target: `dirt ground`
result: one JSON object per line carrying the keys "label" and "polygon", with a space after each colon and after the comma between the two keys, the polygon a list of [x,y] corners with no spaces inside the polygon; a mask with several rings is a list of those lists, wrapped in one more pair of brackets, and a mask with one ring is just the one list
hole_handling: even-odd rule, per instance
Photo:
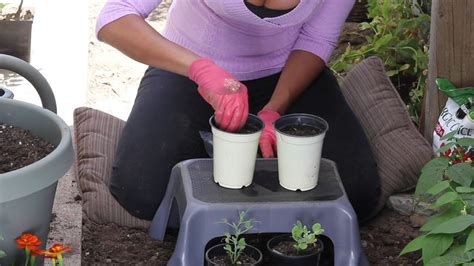
{"label": "dirt ground", "polygon": [[[176,231],[166,235],[164,241],[156,241],[149,238],[146,230],[132,229],[118,226],[114,224],[98,225],[85,218],[83,222],[82,265],[88,265],[109,263],[118,264],[151,265],[165,265],[172,254],[177,236]],[[398,255],[406,244],[418,235],[418,229],[413,226],[409,216],[404,216],[386,208],[378,217],[360,228],[362,245],[365,253],[371,265],[416,265],[416,261],[421,256],[418,252],[399,257]],[[330,257],[322,257],[322,265],[331,265]]]}
{"label": "dirt ground", "polygon": [[[140,79],[146,67],[128,58],[119,52],[107,45],[98,41],[95,37],[95,20],[105,0],[89,1],[90,38],[89,43],[89,85],[87,105],[105,111],[123,119],[127,118],[133,103]],[[83,223],[82,264],[86,265],[107,263],[145,265],[165,265],[172,253],[176,239],[176,233],[167,235],[164,241],[154,241],[148,238],[146,230],[140,230],[121,227],[114,224],[99,225],[92,222],[84,215]],[[385,210],[375,219],[361,227],[361,234],[362,244],[369,260],[372,265],[414,265],[420,254],[412,254],[402,257],[397,257],[403,246],[418,234],[417,228],[413,227],[408,216],[404,216],[390,210]],[[148,19],[151,25],[159,31],[164,25],[166,17],[166,11],[170,4],[171,0],[165,0],[159,8]],[[348,25],[351,30],[355,25]],[[336,51],[342,52],[343,47]]]}

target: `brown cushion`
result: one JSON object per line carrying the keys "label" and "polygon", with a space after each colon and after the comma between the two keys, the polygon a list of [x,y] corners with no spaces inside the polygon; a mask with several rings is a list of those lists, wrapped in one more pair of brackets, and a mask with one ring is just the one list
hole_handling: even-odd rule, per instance
{"label": "brown cushion", "polygon": [[123,208],[119,204],[111,194],[108,188],[110,180],[111,170],[112,163],[120,134],[124,126],[125,122],[111,115],[89,108],[79,108],[74,111],[74,131],[76,158],[76,175],[83,200],[83,210],[92,221],[99,223],[108,223],[112,222],[122,226],[141,228],[145,228],[149,226],[149,221],[139,219],[131,215]]}
{"label": "brown cushion", "polygon": [[353,67],[342,82],[341,89],[349,105],[359,120],[367,135],[378,166],[378,170],[381,180],[381,196],[377,211],[383,207],[388,197],[394,193],[408,190],[414,188],[423,166],[431,159],[434,154],[430,145],[419,132],[412,122],[402,100],[390,80],[386,75],[382,61],[377,57],[370,57]]}

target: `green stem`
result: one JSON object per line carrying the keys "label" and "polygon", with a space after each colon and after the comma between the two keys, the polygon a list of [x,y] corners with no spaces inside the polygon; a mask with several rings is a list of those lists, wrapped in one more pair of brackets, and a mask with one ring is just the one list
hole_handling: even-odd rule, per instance
{"label": "green stem", "polygon": [[[469,204],[460,197],[459,198],[460,200],[464,206],[464,208],[468,208],[469,206]],[[455,189],[451,186],[451,185],[450,183],[449,187],[453,193],[454,192],[457,193]]]}
{"label": "green stem", "polygon": [[58,258],[58,262],[59,266],[63,266],[63,259],[61,254],[59,254],[57,258]]}
{"label": "green stem", "polygon": [[26,258],[25,259],[25,264],[23,265],[27,266],[29,265],[30,253],[29,249],[26,247],[25,248],[25,254]]}
{"label": "green stem", "polygon": [[30,266],[35,266],[36,264],[36,256],[31,256]]}

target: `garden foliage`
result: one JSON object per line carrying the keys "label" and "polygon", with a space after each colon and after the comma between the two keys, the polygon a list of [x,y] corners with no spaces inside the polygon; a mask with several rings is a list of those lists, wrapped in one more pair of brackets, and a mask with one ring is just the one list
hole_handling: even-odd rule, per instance
{"label": "garden foliage", "polygon": [[331,69],[337,73],[345,73],[355,64],[370,56],[378,56],[384,61],[387,76],[410,80],[414,80],[410,94],[409,112],[413,120],[417,121],[420,113],[424,87],[427,79],[430,15],[426,13],[428,2],[425,0],[368,0],[368,16],[371,22],[364,22],[359,25],[362,30],[367,30],[371,33],[362,35],[366,40],[366,44],[356,48],[349,44],[342,55],[332,62]]}
{"label": "garden foliage", "polygon": [[474,155],[474,138],[463,138],[457,139],[453,138],[455,131],[446,135],[442,139],[448,142],[439,149],[441,156],[433,159],[424,166],[416,188],[415,195],[421,200],[429,203],[431,208],[438,210],[437,214],[430,216],[427,221],[420,229],[423,234],[406,245],[400,254],[421,250],[423,263],[427,265],[455,265],[468,263],[474,261],[474,182],[474,169],[473,165]]}

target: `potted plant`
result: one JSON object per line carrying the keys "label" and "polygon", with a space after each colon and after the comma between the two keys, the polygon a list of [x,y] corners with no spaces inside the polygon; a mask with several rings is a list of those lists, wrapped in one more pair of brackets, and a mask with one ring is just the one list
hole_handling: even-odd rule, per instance
{"label": "potted plant", "polygon": [[29,62],[30,58],[31,44],[31,35],[33,19],[33,13],[29,10],[25,10],[23,6],[23,0],[20,0],[18,5],[10,4],[6,2],[0,2],[0,54],[8,54],[19,58],[25,61]]}
{"label": "potted plant", "polygon": [[276,133],[278,156],[278,168],[279,182],[282,187],[294,191],[298,190],[305,191],[313,189],[318,183],[319,168],[324,137],[329,125],[323,118],[308,114],[291,114],[284,115],[275,121],[274,125]]}
{"label": "potted plant", "polygon": [[[15,239],[20,235],[27,232],[37,235],[40,239],[47,239],[51,217],[51,213],[58,179],[68,171],[73,161],[73,154],[70,130],[64,121],[56,115],[56,104],[50,86],[41,74],[27,63],[17,58],[6,55],[0,55],[0,68],[15,72],[26,78],[37,90],[46,109],[27,103],[11,99],[0,98],[0,122],[26,130],[52,144],[55,148],[45,157],[33,163],[12,171],[0,174],[0,229],[4,239],[1,244],[1,248],[6,252],[7,256],[0,259],[0,265],[10,265],[14,262],[22,261],[22,254],[16,247]],[[1,161],[12,159],[8,157],[3,157]],[[40,248],[45,248],[43,243]]]}
{"label": "potted plant", "polygon": [[263,129],[264,125],[260,118],[254,115],[249,115],[245,125],[242,129],[237,132],[232,133],[219,129],[214,120],[214,116],[210,118],[209,122],[212,128],[213,140],[213,169],[214,181],[223,187],[237,189],[248,186],[252,183],[258,149],[259,138]]}
{"label": "potted plant", "polygon": [[279,265],[283,266],[288,265],[296,265],[300,266],[311,265],[319,265],[320,254],[321,254],[324,248],[322,241],[317,236],[323,233],[324,231],[319,223],[312,224],[312,231],[308,230],[306,226],[299,221],[292,227],[291,234],[286,234],[278,235],[270,239],[267,243],[267,249],[269,252],[271,259],[271,265]]}
{"label": "potted plant", "polygon": [[224,240],[225,244],[221,244],[215,245],[208,249],[205,254],[206,263],[210,266],[211,265],[215,266],[220,265],[259,265],[262,261],[262,254],[260,250],[252,246],[247,244],[243,235],[244,234],[253,228],[253,219],[245,219],[246,212],[242,211],[239,215],[239,220],[237,223],[228,221],[227,219],[224,219],[220,222],[232,228],[233,233],[225,232],[223,240]]}

